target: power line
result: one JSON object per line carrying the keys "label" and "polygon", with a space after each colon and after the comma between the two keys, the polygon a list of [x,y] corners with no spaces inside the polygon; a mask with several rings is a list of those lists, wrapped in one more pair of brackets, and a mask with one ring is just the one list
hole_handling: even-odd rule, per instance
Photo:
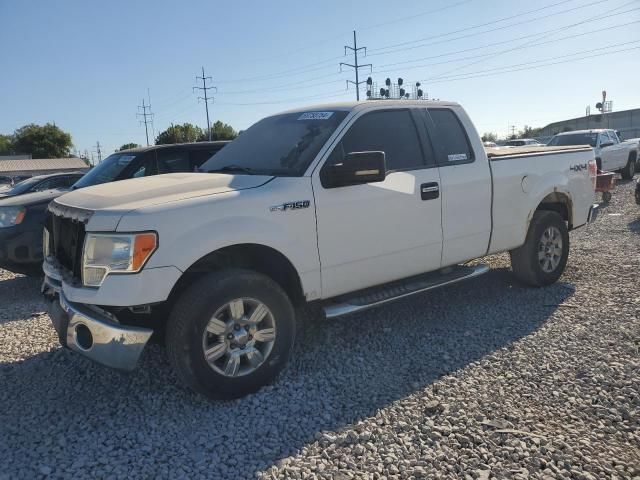
{"label": "power line", "polygon": [[212,90],[217,91],[216,87],[207,87],[207,81],[212,81],[212,76],[205,76],[204,67],[202,67],[202,77],[195,76],[197,80],[202,80],[202,87],[197,86],[193,87],[193,90],[199,90],[203,91],[204,97],[198,97],[198,100],[204,100],[207,122],[208,138],[211,142],[211,132],[208,106],[209,98],[213,101],[215,99],[212,97],[208,97],[207,94],[208,90]]}
{"label": "power line", "polygon": [[366,57],[366,47],[357,47],[357,41],[356,32],[354,29],[353,34],[353,47],[349,46],[344,46],[345,52],[345,56],[348,49],[354,53],[354,64],[350,64],[343,62],[339,63],[341,69],[343,65],[354,69],[355,73],[355,82],[350,80],[346,80],[348,88],[349,83],[355,85],[356,89],[356,98],[359,102],[359,87],[361,83],[366,83],[359,81],[359,69],[368,67],[372,70],[372,64],[358,65],[358,51],[364,51]]}
{"label": "power line", "polygon": [[[551,43],[556,43],[565,40],[579,37],[613,29],[628,26],[633,24],[640,23],[640,19],[622,24],[618,24],[611,26],[579,33],[541,42],[531,43],[512,48],[505,50],[479,55],[470,56],[449,60],[405,67],[402,69],[409,70],[437,65],[453,63],[474,58],[475,59],[479,58],[492,57],[503,53],[530,48]],[[376,70],[376,74],[391,72],[395,70]],[[493,44],[467,49],[462,51],[468,51],[493,45]],[[440,57],[444,55],[439,55],[431,57],[425,57],[422,59],[435,58]],[[504,42],[497,43],[510,43],[511,41]],[[439,78],[439,76],[435,76],[431,78]],[[452,52],[451,54],[460,53],[458,52]],[[568,28],[566,25],[562,30]],[[383,64],[381,67],[388,66]],[[622,14],[628,12],[619,12]],[[536,36],[540,34],[533,34]],[[420,59],[412,61],[419,61]]]}
{"label": "power line", "polygon": [[[539,39],[545,38],[553,35],[559,31],[565,30],[567,28],[571,28],[594,21],[599,21],[605,18],[622,14],[623,13],[629,13],[628,12],[622,12],[606,15],[596,15],[570,25],[555,30],[540,37]],[[457,67],[441,74],[440,76],[477,64],[484,60],[477,60],[468,64]],[[500,52],[495,55],[503,54],[523,48],[526,48],[532,42],[528,42],[521,45]],[[632,1],[614,8],[612,11],[618,10],[629,4],[634,3],[634,0]]]}
{"label": "power line", "polygon": [[[528,62],[516,65],[509,65],[501,67],[462,74],[454,75],[432,81],[429,83],[440,83],[455,80],[463,80],[497,75],[502,74],[534,69],[549,66],[571,63],[577,61],[596,57],[640,49],[640,46],[623,49],[603,52],[598,54],[588,55],[573,59],[530,66],[528,65],[544,62],[542,61]],[[621,45],[640,42],[640,40],[632,42],[626,42]],[[572,54],[554,58],[561,58],[578,54]],[[512,68],[515,66],[523,66],[523,68]],[[422,80],[423,81],[430,81],[430,79]],[[594,50],[588,50],[589,53]]]}
{"label": "power line", "polygon": [[[510,28],[524,24],[529,23],[581,9],[609,1],[610,0],[597,0],[587,4],[574,7],[549,14],[505,25],[491,29],[459,36],[438,41],[419,44],[407,47],[380,52],[377,51],[392,48],[392,46],[384,47],[375,50],[368,56],[377,56],[390,54],[435,45],[472,37]],[[466,31],[477,27],[473,26],[468,28],[430,37],[425,37],[421,39],[408,42],[404,42],[404,46],[410,43],[416,43],[449,35]],[[543,8],[550,8],[571,0],[565,0],[565,1],[554,4]],[[524,15],[532,12],[526,12]],[[496,22],[488,22],[490,24]],[[402,44],[397,45],[402,47]]]}
{"label": "power line", "polygon": [[[547,33],[565,30],[576,24],[570,24],[553,29],[526,35],[502,41],[482,45],[446,53],[419,58],[405,61],[379,65],[378,68],[389,67],[408,64],[430,59],[439,58],[482,49],[488,47],[506,44],[519,40],[539,36]],[[631,23],[620,24],[563,37],[548,41],[527,44],[525,47],[518,47],[518,49],[542,45],[566,39],[573,38],[624,26],[637,22],[629,22]],[[415,66],[403,67],[404,69],[419,68],[426,66],[430,66],[456,62],[468,59],[486,57],[495,55],[496,53],[492,52],[485,54],[472,56]],[[597,20],[611,16],[624,14],[637,9],[621,12],[596,19]],[[376,73],[386,73],[377,69],[376,69]]]}
{"label": "power line", "polygon": [[[143,117],[143,120],[140,120],[140,124],[144,123],[145,127],[146,139],[147,146],[149,146],[148,128],[148,124],[152,122],[153,114],[151,111],[151,105],[145,105],[145,100],[143,97],[142,101],[142,105],[138,105],[138,109],[142,108],[142,112],[138,112],[136,115],[139,117]],[[147,109],[150,111],[147,113]],[[149,120],[146,118],[149,117]]]}

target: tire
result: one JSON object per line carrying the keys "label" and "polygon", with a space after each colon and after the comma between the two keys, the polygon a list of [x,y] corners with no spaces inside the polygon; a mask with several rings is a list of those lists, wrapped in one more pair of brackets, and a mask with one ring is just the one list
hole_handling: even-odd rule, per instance
{"label": "tire", "polygon": [[629,158],[629,159],[626,166],[620,172],[623,179],[628,180],[632,179],[635,173],[636,167],[636,162],[635,158]]}
{"label": "tire", "polygon": [[[551,211],[536,211],[531,221],[524,245],[510,252],[512,270],[517,279],[530,286],[541,287],[555,283],[561,276],[566,266],[569,252],[569,236],[566,223],[558,213]],[[552,257],[539,258],[540,254],[548,254]],[[553,237],[546,237],[548,231],[554,233]],[[550,248],[546,253],[542,248]],[[560,252],[557,248],[559,240]]]}
{"label": "tire", "polygon": [[[167,323],[166,338],[167,355],[180,381],[194,391],[216,399],[226,399],[237,398],[254,392],[274,380],[286,363],[292,350],[296,332],[294,310],[288,297],[281,287],[267,276],[248,270],[233,269],[210,273],[196,281],[181,294],[171,312]],[[255,318],[261,317],[257,323],[249,323],[255,313]],[[209,352],[211,363],[205,357],[205,350]]]}

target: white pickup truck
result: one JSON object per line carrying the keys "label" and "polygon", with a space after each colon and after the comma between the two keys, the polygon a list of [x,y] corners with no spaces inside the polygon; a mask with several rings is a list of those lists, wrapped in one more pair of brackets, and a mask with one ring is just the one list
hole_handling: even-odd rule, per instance
{"label": "white pickup truck", "polygon": [[623,179],[630,179],[634,176],[638,159],[639,149],[638,142],[626,141],[621,141],[616,131],[612,129],[595,129],[591,130],[584,130],[565,132],[557,134],[549,141],[548,146],[589,145],[594,148],[598,170],[614,172],[619,172]]}
{"label": "white pickup truck", "polygon": [[167,174],[87,188],[58,197],[50,206],[45,231],[44,294],[51,299],[51,317],[62,344],[100,363],[120,369],[132,370],[154,330],[163,330],[169,359],[181,380],[195,390],[213,397],[234,397],[252,392],[273,379],[285,364],[293,345],[296,331],[295,306],[316,301],[330,318],[363,310],[389,301],[480,275],[489,268],[460,264],[492,253],[509,251],[515,276],[532,287],[554,283],[564,271],[569,251],[569,232],[594,218],[595,157],[591,147],[485,149],[470,119],[457,103],[393,100],[337,104],[288,111],[259,121],[201,167],[204,173]]}

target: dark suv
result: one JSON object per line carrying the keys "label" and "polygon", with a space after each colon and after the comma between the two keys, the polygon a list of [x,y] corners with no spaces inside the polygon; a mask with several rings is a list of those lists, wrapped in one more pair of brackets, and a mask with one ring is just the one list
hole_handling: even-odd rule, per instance
{"label": "dark suv", "polygon": [[[54,199],[68,191],[67,189],[61,189],[40,191],[11,197],[0,198],[0,268],[14,272],[30,275],[41,275],[42,253],[42,233],[47,205]],[[132,178],[168,173],[198,171],[199,166],[215,154],[229,142],[219,141],[153,146],[127,150],[114,153],[94,167],[71,186],[71,189],[83,188],[104,183]]]}
{"label": "dark suv", "polygon": [[22,181],[16,184],[12,187],[0,191],[0,198],[19,195],[53,189],[62,189],[69,188],[79,180],[85,174],[81,172],[69,172],[67,173],[58,173],[35,176]]}

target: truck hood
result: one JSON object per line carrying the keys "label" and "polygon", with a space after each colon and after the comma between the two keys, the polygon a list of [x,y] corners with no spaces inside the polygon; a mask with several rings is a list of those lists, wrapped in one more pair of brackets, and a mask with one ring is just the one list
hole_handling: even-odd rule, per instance
{"label": "truck hood", "polygon": [[262,186],[274,177],[268,176],[195,173],[173,173],[142,178],[138,178],[113,182],[76,190],[66,194],[56,200],[58,204],[95,211],[116,211],[122,213],[144,207],[197,197],[242,190]]}

